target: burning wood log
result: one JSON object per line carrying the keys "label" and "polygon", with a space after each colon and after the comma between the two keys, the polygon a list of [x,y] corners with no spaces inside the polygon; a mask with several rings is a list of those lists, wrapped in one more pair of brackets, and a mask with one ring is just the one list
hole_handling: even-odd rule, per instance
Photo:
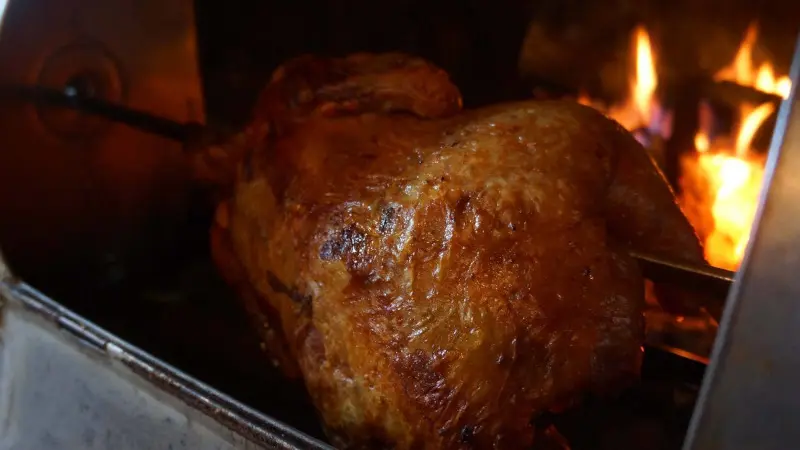
{"label": "burning wood log", "polygon": [[687,153],[694,152],[694,139],[697,133],[699,122],[698,105],[702,99],[701,80],[693,79],[688,79],[682,82],[672,85],[669,89],[665,89],[668,95],[674,117],[672,134],[667,144],[667,160],[664,167],[664,171],[670,184],[680,193],[680,161]]}
{"label": "burning wood log", "polygon": [[707,81],[703,87],[702,92],[702,96],[712,102],[717,103],[721,103],[732,108],[738,108],[742,103],[761,104],[771,102],[777,105],[784,99],[779,95],[762,91],[754,87],[742,85],[731,81]]}

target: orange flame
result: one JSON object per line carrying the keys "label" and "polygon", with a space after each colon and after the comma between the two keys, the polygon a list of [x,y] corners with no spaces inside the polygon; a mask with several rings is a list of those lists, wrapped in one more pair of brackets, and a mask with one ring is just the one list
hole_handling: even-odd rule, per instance
{"label": "orange flame", "polygon": [[651,104],[652,104],[657,85],[657,79],[654,60],[648,33],[641,25],[635,29],[636,55],[636,75],[632,83],[632,91],[633,102],[640,117],[645,124],[649,123],[652,116]]}
{"label": "orange flame", "polygon": [[767,102],[754,109],[747,104],[743,104],[740,109],[740,115],[743,119],[736,139],[735,148],[737,156],[746,156],[750,148],[753,138],[758,130],[764,122],[775,110],[775,106],[771,103]]}
{"label": "orange flame", "polygon": [[[757,131],[775,110],[773,103],[765,103],[756,107],[744,104],[739,107],[740,124],[732,137],[711,139],[712,111],[704,102],[701,106],[699,130],[694,140],[695,151],[681,160],[681,206],[705,244],[706,259],[713,265],[733,270],[738,268],[747,244],[761,189],[764,171],[764,158],[751,151],[752,141]],[[644,27],[639,26],[633,31],[632,52],[635,56],[635,70],[631,75],[628,95],[625,101],[607,108],[598,104],[583,92],[579,97],[578,102],[599,109],[632,132],[645,127],[667,137],[668,120],[655,95],[659,83],[654,55],[648,34]],[[756,68],[751,55],[757,39],[757,27],[751,24],[732,63],[715,75],[714,79],[730,81],[786,98],[792,85],[788,77],[775,75],[773,66],[768,60]]]}
{"label": "orange flame", "polygon": [[[654,56],[649,35],[644,27],[640,25],[634,29],[632,37],[632,47],[635,57],[635,70],[631,78],[628,97],[624,102],[610,107],[605,113],[629,130],[647,127],[651,125],[656,112],[660,107],[655,97],[658,82]],[[591,104],[590,101],[583,104]]]}
{"label": "orange flame", "polygon": [[718,81],[729,81],[744,86],[752,87],[763,92],[778,95],[783,98],[787,98],[791,89],[791,79],[787,76],[776,77],[772,64],[768,61],[761,64],[758,69],[754,69],[754,65],[752,53],[758,36],[758,26],[753,22],[748,28],[732,63],[720,70],[713,78]]}
{"label": "orange flame", "polygon": [[[680,202],[690,220],[704,239],[706,258],[713,265],[735,271],[741,262],[749,237],[757,206],[764,174],[764,157],[751,153],[752,141],[756,133],[763,124],[775,111],[775,104],[768,102],[755,107],[747,104],[740,105],[739,111],[740,123],[733,139],[721,138],[711,142],[708,118],[701,109],[700,131],[695,138],[696,154],[683,158],[681,186],[683,193]],[[765,60],[757,68],[753,60],[753,52],[758,36],[758,27],[754,22],[748,28],[733,61],[714,76],[715,80],[732,82],[786,98],[791,90],[791,82],[788,76],[776,76],[771,62]]]}
{"label": "orange flame", "polygon": [[687,215],[704,238],[706,259],[715,266],[732,270],[736,270],[741,262],[749,237],[756,210],[764,173],[764,158],[750,153],[752,139],[765,120],[773,113],[775,108],[772,103],[765,103],[755,108],[745,105],[741,107],[741,122],[732,148],[717,148],[712,151],[707,129],[702,129],[695,137],[696,154],[682,160],[683,177],[681,181],[683,192],[681,202]]}
{"label": "orange flame", "polygon": [[709,150],[710,146],[709,138],[706,134],[702,133],[698,133],[694,138],[694,142],[695,148],[698,152],[703,153]]}

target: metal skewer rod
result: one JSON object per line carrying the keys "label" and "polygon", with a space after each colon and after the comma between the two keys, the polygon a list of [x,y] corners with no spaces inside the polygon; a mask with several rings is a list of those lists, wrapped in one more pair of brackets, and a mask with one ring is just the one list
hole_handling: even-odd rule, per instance
{"label": "metal skewer rod", "polygon": [[708,265],[701,265],[667,259],[657,256],[633,251],[629,253],[639,262],[646,277],[653,281],[673,283],[679,286],[704,290],[727,291],[733,282],[736,273]]}
{"label": "metal skewer rod", "polygon": [[[33,102],[39,102],[52,106],[73,109],[121,123],[142,131],[185,143],[206,129],[204,125],[193,123],[184,123],[162,117],[104,100],[78,95],[68,89],[61,89],[39,86],[15,85],[0,86],[0,99],[8,98]],[[734,276],[732,272],[705,265],[699,265],[665,259],[658,256],[631,251],[631,255],[639,261],[645,276],[655,282],[671,283],[677,286],[701,290],[724,297],[731,285]]]}
{"label": "metal skewer rod", "polygon": [[631,252],[631,254],[638,262],[645,278],[657,283],[676,287],[681,290],[685,302],[693,308],[698,308],[710,315],[713,320],[718,322],[721,318],[728,293],[733,283],[734,273],[729,271],[704,264],[695,264],[682,261],[676,261],[641,253]]}
{"label": "metal skewer rod", "polygon": [[180,142],[186,142],[196,132],[203,128],[201,124],[184,123],[166,118],[101,99],[78,95],[75,91],[67,88],[60,89],[41,86],[17,85],[5,85],[0,87],[0,99],[7,99],[39,103],[50,106],[72,109],[104,118],[111,121],[121,123],[136,129]]}

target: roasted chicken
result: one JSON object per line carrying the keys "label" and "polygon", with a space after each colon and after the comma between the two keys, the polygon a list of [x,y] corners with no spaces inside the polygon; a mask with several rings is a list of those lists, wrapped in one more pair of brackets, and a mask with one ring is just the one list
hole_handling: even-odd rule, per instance
{"label": "roasted chicken", "polygon": [[212,234],[213,254],[224,277],[238,290],[250,312],[257,318],[269,353],[288,375],[302,377],[334,445],[350,448],[439,449],[469,448],[526,449],[534,439],[533,417],[566,408],[586,395],[615,393],[637,378],[642,353],[644,289],[638,266],[628,255],[629,248],[702,262],[702,251],[694,232],[674,202],[673,194],[643,148],[618,125],[592,109],[570,102],[517,102],[462,112],[460,93],[445,73],[424,60],[399,54],[360,54],[338,59],[309,57],[294,59],[277,70],[258,102],[251,127],[232,141],[197,155],[198,167],[207,178],[228,187],[229,198],[220,204]]}

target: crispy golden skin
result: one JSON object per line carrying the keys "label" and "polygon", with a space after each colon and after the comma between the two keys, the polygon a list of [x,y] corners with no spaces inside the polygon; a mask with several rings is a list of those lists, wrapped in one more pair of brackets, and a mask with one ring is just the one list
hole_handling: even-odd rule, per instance
{"label": "crispy golden skin", "polygon": [[356,55],[343,59],[300,58],[279,69],[260,101],[252,127],[225,151],[228,158],[240,160],[232,198],[221,205],[212,237],[214,255],[225,277],[239,289],[251,313],[270,325],[263,334],[271,353],[288,374],[302,375],[334,444],[354,448],[525,448],[533,441],[532,416],[565,407],[587,393],[611,393],[637,378],[643,338],[643,281],[636,264],[627,254],[627,247],[690,259],[703,259],[700,246],[659,172],[636,141],[616,124],[589,108],[569,102],[519,102],[462,112],[459,92],[438,69],[419,59],[390,55]]}

